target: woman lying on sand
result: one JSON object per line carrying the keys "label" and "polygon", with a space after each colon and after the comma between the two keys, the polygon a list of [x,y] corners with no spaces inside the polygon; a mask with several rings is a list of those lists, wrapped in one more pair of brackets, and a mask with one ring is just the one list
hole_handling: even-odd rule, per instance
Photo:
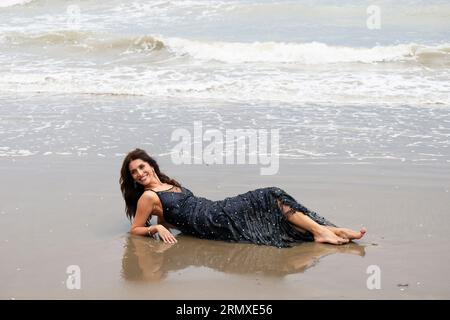
{"label": "woman lying on sand", "polygon": [[[126,205],[126,214],[132,221],[131,234],[153,236],[156,232],[165,243],[173,243],[177,241],[168,228],[178,228],[182,233],[191,235],[199,238],[239,242],[243,242],[280,247],[288,247],[293,243],[309,241],[339,245],[363,237],[366,231],[363,227],[359,232],[344,228],[339,228],[324,218],[300,204],[292,197],[281,189],[276,187],[267,187],[254,190],[218,201],[214,201],[195,196],[192,192],[161,172],[157,162],[143,150],[135,149],[126,156],[121,169],[120,186]],[[150,219],[154,214],[158,219],[157,225],[150,225]]]}

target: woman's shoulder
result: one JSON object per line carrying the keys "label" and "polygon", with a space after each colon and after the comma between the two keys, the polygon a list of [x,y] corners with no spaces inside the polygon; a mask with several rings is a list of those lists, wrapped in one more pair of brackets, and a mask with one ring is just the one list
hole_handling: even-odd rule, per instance
{"label": "woman's shoulder", "polygon": [[140,197],[138,201],[138,203],[141,202],[153,202],[158,200],[159,199],[157,195],[154,191],[150,190],[145,190],[141,196]]}

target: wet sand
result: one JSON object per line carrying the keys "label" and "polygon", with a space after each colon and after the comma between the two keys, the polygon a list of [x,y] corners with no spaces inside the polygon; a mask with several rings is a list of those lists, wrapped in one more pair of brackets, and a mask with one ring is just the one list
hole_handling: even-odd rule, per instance
{"label": "wet sand", "polygon": [[[162,170],[177,179],[195,194],[216,200],[262,186],[279,186],[305,205],[339,225],[357,229],[362,225],[368,228],[367,236],[360,241],[339,247],[322,244],[308,243],[285,249],[195,239],[178,234],[179,243],[171,247],[150,238],[130,236],[118,184],[118,174],[122,158],[116,157],[50,156],[0,158],[1,185],[0,248],[2,263],[0,267],[0,299],[434,299],[450,297],[448,267],[450,262],[448,224],[450,173],[448,166],[394,164],[366,165],[322,164],[297,160],[281,160],[279,173],[274,176],[260,176],[258,168],[246,166],[173,165],[169,157],[158,157]],[[66,285],[69,265],[78,265],[81,271],[81,288],[69,290]],[[368,290],[368,267],[377,265],[381,272],[380,289]]]}

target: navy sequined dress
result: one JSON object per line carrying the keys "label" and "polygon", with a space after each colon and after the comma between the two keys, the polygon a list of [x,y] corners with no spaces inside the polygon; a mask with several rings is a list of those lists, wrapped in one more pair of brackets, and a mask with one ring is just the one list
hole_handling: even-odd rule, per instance
{"label": "navy sequined dress", "polygon": [[294,228],[292,224],[288,222],[287,217],[297,211],[305,214],[318,223],[324,225],[335,226],[332,223],[300,204],[296,200],[281,189],[276,187],[270,187],[253,190],[233,197],[229,197],[219,201],[214,201],[193,195],[191,191],[184,187],[174,187],[165,191],[155,191],[159,197],[163,208],[164,219],[182,232],[199,238],[239,242],[244,242],[281,247],[289,247],[294,242],[314,241],[311,232],[302,232]]}

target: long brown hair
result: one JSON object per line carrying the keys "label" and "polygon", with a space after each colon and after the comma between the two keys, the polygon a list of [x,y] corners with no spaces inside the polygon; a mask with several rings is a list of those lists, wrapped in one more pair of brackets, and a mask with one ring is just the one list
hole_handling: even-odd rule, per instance
{"label": "long brown hair", "polygon": [[129,169],[129,162],[139,159],[146,162],[151,166],[152,166],[160,181],[166,183],[179,187],[182,187],[176,180],[172,179],[160,171],[159,165],[157,164],[156,160],[151,157],[143,149],[136,148],[136,149],[128,153],[123,162],[121,170],[120,182],[120,188],[125,201],[127,217],[131,220],[135,216],[137,208],[137,203],[144,191],[144,187],[142,185],[135,183]]}

